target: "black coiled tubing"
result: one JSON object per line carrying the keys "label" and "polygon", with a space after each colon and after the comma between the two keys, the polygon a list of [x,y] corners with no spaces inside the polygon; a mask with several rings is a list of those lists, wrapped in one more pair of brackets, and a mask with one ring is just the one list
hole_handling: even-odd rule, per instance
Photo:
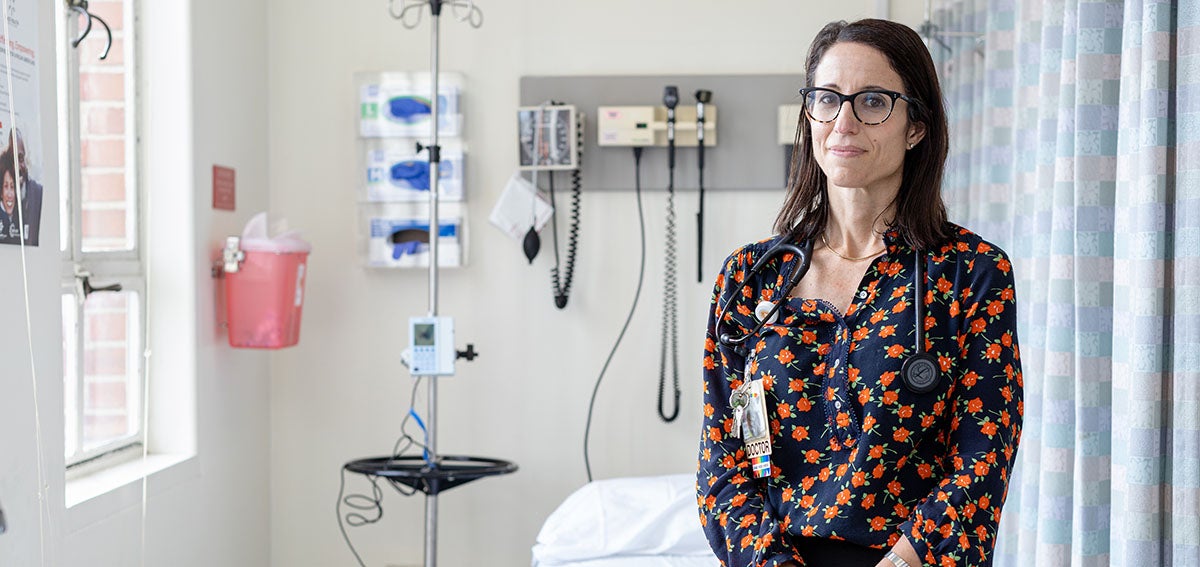
{"label": "black coiled tubing", "polygon": [[[571,172],[572,184],[572,190],[570,220],[568,232],[567,254],[564,272],[560,274],[560,268],[558,238],[556,214],[553,218],[555,264],[551,270],[551,277],[555,301],[555,305],[560,309],[566,308],[572,284],[578,248],[578,238],[580,229],[582,188],[581,177],[582,158],[584,141],[582,124],[578,124],[576,129],[578,154],[576,168]],[[554,193],[554,174],[550,172],[549,192],[551,199],[551,206],[556,208]]]}

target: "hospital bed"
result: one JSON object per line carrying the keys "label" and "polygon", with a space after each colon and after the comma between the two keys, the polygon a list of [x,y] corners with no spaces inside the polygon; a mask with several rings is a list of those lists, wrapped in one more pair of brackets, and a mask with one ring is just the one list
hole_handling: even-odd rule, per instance
{"label": "hospital bed", "polygon": [[719,563],[711,551],[700,525],[696,503],[695,476],[690,474],[666,476],[610,479],[591,482],[574,492],[547,518],[532,549],[532,567],[718,567]]}

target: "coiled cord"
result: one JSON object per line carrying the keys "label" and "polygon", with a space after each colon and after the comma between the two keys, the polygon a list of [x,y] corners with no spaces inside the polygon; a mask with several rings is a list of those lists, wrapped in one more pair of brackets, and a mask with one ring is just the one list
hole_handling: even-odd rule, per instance
{"label": "coiled cord", "polygon": [[[570,221],[568,232],[567,255],[565,269],[565,274],[560,275],[558,238],[556,214],[553,218],[555,264],[551,271],[551,277],[555,300],[555,305],[562,310],[567,304],[573,279],[578,249],[578,239],[580,228],[582,185],[581,178],[582,158],[584,142],[582,124],[577,124],[577,168],[571,171],[572,183],[572,192]],[[553,172],[551,172],[549,189],[551,205],[556,210]]]}
{"label": "coiled cord", "polygon": [[[679,415],[681,392],[679,382],[677,320],[677,258],[675,196],[673,154],[675,149],[673,139],[669,144],[668,150],[672,155],[670,160],[667,205],[665,246],[662,339],[660,353],[660,370],[658,396],[658,415],[666,423],[672,423]],[[664,407],[664,403],[669,353],[672,373],[674,392],[674,410],[668,415]]]}

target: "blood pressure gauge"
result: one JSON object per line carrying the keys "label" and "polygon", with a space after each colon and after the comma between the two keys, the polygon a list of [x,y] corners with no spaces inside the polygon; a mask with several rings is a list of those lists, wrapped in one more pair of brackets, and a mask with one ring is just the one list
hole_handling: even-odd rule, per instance
{"label": "blood pressure gauge", "polygon": [[579,115],[574,105],[546,105],[518,108],[518,116],[520,161],[519,166],[521,170],[578,170],[578,150]]}

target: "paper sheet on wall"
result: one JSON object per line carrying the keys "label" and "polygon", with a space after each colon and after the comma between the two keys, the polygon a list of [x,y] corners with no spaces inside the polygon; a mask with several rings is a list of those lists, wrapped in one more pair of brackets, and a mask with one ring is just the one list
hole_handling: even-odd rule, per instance
{"label": "paper sheet on wall", "polygon": [[[7,37],[0,26],[0,244],[21,244],[23,231],[26,245],[38,246],[43,203],[43,153],[40,113],[39,34],[38,0],[9,0]],[[14,163],[13,134],[14,128],[19,141],[17,145],[24,167]]]}

